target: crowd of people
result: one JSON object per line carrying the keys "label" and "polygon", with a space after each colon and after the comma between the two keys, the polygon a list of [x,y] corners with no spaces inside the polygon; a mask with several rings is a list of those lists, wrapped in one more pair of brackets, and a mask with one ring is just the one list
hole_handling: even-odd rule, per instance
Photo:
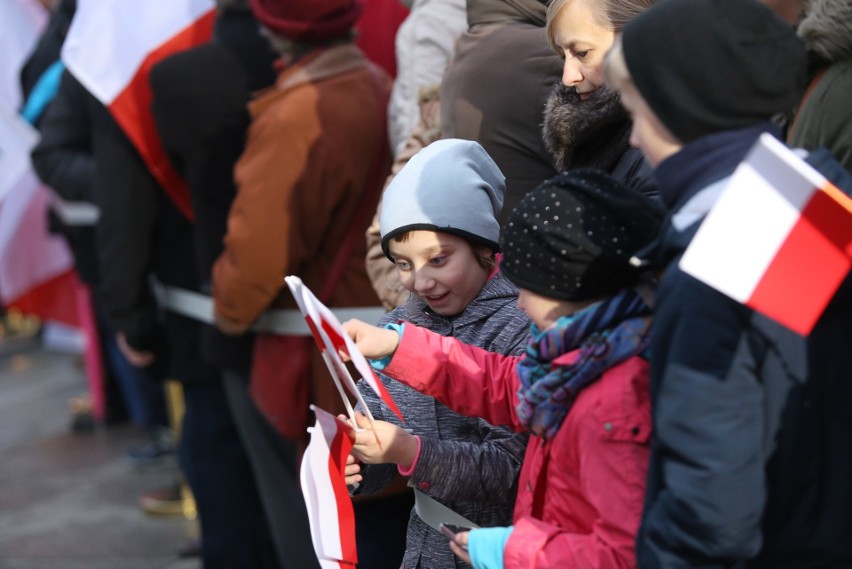
{"label": "crowd of people", "polygon": [[[256,324],[272,313],[301,317],[282,279],[295,274],[331,309],[384,308],[380,321],[349,320],[344,326],[403,412],[401,419],[364,384],[345,475],[355,512],[358,566],[366,569],[543,568],[852,568],[852,279],[847,275],[810,334],[805,337],[695,279],[678,262],[739,163],[766,132],[796,149],[837,188],[852,196],[852,110],[845,94],[852,83],[852,4],[842,0],[415,0],[395,32],[396,69],[381,66],[355,31],[376,0],[219,0],[211,42],[166,57],[150,69],[151,119],[170,162],[189,187],[191,216],[169,196],[112,114],[58,58],[77,2],[61,0],[21,78],[31,121],[42,135],[31,156],[38,175],[64,200],[94,203],[101,213],[94,227],[60,227],[72,247],[80,276],[91,289],[104,348],[135,422],[159,434],[167,423],[161,380],[180,380],[185,408],[177,447],[181,471],[194,495],[201,527],[200,554],[204,568],[319,568],[298,480],[312,404],[339,415],[345,406],[311,337]],[[171,304],[170,290],[211,296],[211,322],[197,321]],[[435,501],[469,521],[449,538],[422,511]]]}

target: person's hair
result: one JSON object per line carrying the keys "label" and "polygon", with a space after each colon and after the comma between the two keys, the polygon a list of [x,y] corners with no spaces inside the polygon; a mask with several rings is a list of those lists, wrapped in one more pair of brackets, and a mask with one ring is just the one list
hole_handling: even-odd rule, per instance
{"label": "person's hair", "polygon": [[612,46],[606,55],[604,60],[602,69],[604,80],[609,88],[615,90],[620,90],[627,85],[632,84],[632,77],[626,63],[623,48],[622,37],[619,33],[615,39]]}
{"label": "person's hair", "polygon": [[[495,252],[488,247],[481,244],[476,244],[465,239],[465,240],[471,248],[476,258],[477,262],[482,268],[489,269],[495,268],[497,264]],[[399,243],[405,243],[410,237],[412,230],[393,237],[392,236],[391,241]]]}
{"label": "person's hair", "polygon": [[302,42],[293,40],[278,34],[264,26],[260,26],[261,32],[268,40],[273,51],[283,57],[288,58],[298,59],[321,48],[333,45],[353,42],[357,33],[353,30],[342,36],[323,42]]}
{"label": "person's hair", "polygon": [[628,22],[645,11],[653,5],[656,0],[554,0],[547,6],[546,19],[546,33],[548,42],[552,50],[560,57],[565,57],[556,43],[556,35],[555,22],[560,11],[570,2],[588,2],[597,23],[601,26],[619,33]]}

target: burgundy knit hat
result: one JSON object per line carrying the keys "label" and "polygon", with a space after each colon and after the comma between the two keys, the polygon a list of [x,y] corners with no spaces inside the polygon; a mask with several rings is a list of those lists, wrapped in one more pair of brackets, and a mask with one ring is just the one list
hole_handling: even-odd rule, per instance
{"label": "burgundy knit hat", "polygon": [[307,42],[321,42],[339,37],[347,33],[354,25],[362,13],[364,0],[250,0],[250,6],[255,16],[260,23],[274,33],[294,41]]}

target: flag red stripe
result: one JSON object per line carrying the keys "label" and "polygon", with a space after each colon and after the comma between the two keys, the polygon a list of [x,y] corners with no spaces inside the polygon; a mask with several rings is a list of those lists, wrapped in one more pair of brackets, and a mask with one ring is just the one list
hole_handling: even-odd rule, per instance
{"label": "flag red stripe", "polygon": [[31,288],[25,293],[7,304],[7,306],[17,308],[23,313],[35,315],[45,320],[51,320],[63,323],[73,327],[79,327],[80,321],[77,309],[77,302],[76,291],[78,284],[76,272],[72,269],[58,275]]}
{"label": "flag red stripe", "polygon": [[351,451],[352,442],[349,436],[343,432],[340,426],[336,424],[337,430],[329,450],[330,455],[329,464],[329,474],[337,505],[341,549],[344,562],[357,563],[357,548],[355,536],[355,521],[353,504],[346,487],[344,470],[347,458]]}
{"label": "flag red stripe", "polygon": [[148,54],[127,86],[109,105],[110,111],[139,152],[152,174],[181,212],[188,219],[193,219],[189,190],[184,180],[173,168],[159,139],[150,110],[152,94],[148,78],[151,67],[164,58],[174,53],[205,43],[211,38],[215,19],[215,10],[211,10],[180,32]]}
{"label": "flag red stripe", "polygon": [[[397,417],[402,421],[404,421],[403,415],[390,394],[382,382],[374,375],[370,378],[363,378],[369,382],[370,380],[377,387],[380,397]],[[348,354],[348,350],[344,339],[335,329],[331,324],[321,317],[322,326],[336,350],[342,350]]]}
{"label": "flag red stripe", "polygon": [[401,421],[404,421],[403,415],[383,383],[374,375],[372,379],[379,391],[380,397]]}
{"label": "flag red stripe", "polygon": [[746,304],[754,309],[764,313],[803,335],[808,335],[850,268],[852,249],[852,226],[848,209],[824,191],[817,191],[802,211],[798,221],[775,256]]}

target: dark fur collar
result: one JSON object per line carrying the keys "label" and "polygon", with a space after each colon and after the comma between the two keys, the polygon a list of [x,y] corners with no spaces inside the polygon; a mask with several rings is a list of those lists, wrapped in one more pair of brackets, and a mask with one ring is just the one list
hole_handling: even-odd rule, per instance
{"label": "dark fur collar", "polygon": [[546,105],[542,135],[546,147],[553,156],[558,171],[581,167],[596,167],[610,172],[628,148],[631,124],[628,115],[621,105],[617,92],[604,88],[597,89],[587,101],[581,101],[575,90],[560,84],[554,86]]}

